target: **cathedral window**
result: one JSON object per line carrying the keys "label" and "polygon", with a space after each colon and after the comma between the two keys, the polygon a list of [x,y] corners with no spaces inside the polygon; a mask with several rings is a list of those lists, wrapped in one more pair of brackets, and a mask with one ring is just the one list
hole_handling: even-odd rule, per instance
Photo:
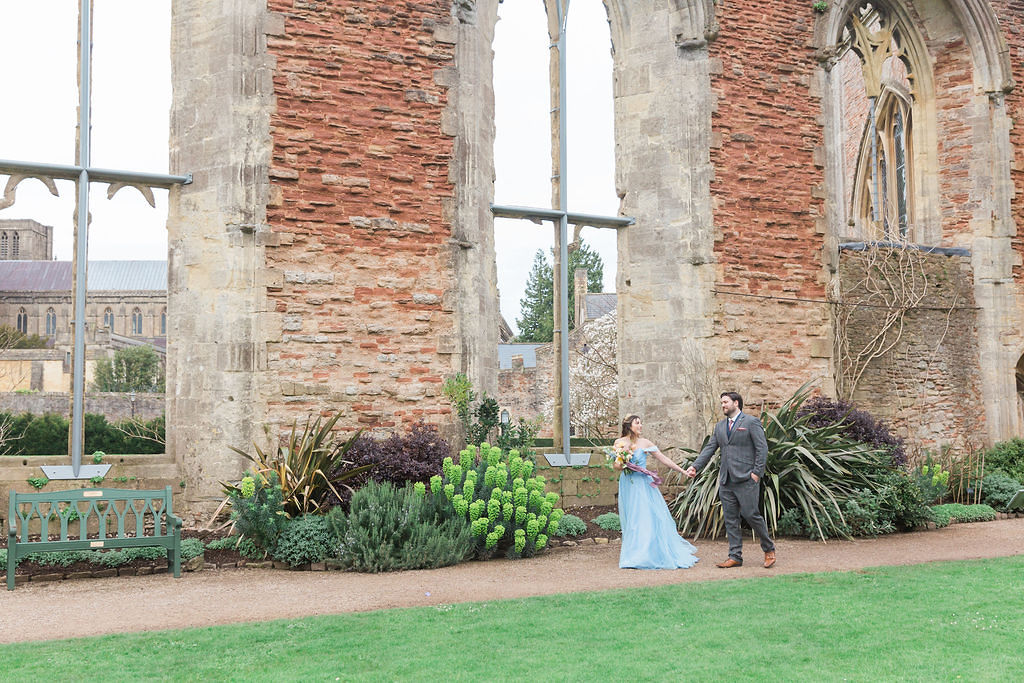
{"label": "cathedral window", "polygon": [[11,245],[11,259],[19,259],[20,255],[20,237],[19,233],[15,232],[12,236]]}
{"label": "cathedral window", "polygon": [[28,323],[27,325],[28,317],[25,308],[20,308],[17,315],[16,324],[18,330],[23,334],[28,334]]}
{"label": "cathedral window", "polygon": [[7,232],[2,232],[0,235],[0,259],[7,259],[9,251],[9,237]]}
{"label": "cathedral window", "polygon": [[103,324],[108,330],[113,331],[114,325],[114,316],[113,312],[111,308],[107,307],[104,312],[103,317]]}
{"label": "cathedral window", "polygon": [[131,334],[136,335],[142,335],[142,314],[140,308],[136,308],[132,310],[131,319]]}
{"label": "cathedral window", "polygon": [[56,318],[56,313],[54,308],[51,307],[47,309],[45,317],[45,335],[52,336],[56,334],[57,323]]}
{"label": "cathedral window", "polygon": [[898,17],[880,2],[861,2],[847,20],[840,45],[841,55],[838,61],[838,73],[842,84],[844,121],[844,159],[851,225],[859,226],[857,233],[851,237],[891,241],[921,240],[925,235],[914,235],[915,223],[920,223],[914,199],[922,192],[919,174],[915,173],[914,160],[921,155],[914,152],[914,140],[919,136],[914,127],[915,114],[919,108],[916,60],[907,29]]}
{"label": "cathedral window", "polygon": [[160,333],[162,336],[166,336],[167,318],[167,314],[166,309],[163,309],[161,313],[160,324]]}

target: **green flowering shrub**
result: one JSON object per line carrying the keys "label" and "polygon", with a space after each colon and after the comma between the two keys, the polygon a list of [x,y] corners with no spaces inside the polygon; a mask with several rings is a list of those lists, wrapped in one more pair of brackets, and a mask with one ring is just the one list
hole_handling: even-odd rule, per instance
{"label": "green flowering shrub", "polygon": [[996,509],[1005,509],[1010,500],[1021,487],[1021,482],[999,471],[985,475],[982,484],[982,502]]}
{"label": "green flowering shrub", "polygon": [[950,472],[943,469],[940,464],[928,462],[912,473],[913,480],[921,490],[923,499],[928,504],[939,501],[947,495]]}
{"label": "green flowering shrub", "polygon": [[621,523],[619,515],[616,513],[609,512],[601,515],[593,519],[592,522],[601,528],[606,530],[621,531]]}
{"label": "green flowering shrub", "polygon": [[327,524],[337,539],[339,560],[344,568],[364,572],[378,572],[442,567],[458,563],[472,556],[475,549],[475,540],[465,519],[453,514],[449,502],[439,503],[437,494],[427,494],[425,488],[413,485],[397,488],[391,483],[371,481],[355,492],[351,499],[348,515],[339,507],[333,508],[326,517]]}
{"label": "green flowering shrub", "polygon": [[266,473],[247,473],[238,486],[224,487],[231,503],[231,517],[239,534],[251,540],[259,550],[258,558],[264,558],[273,553],[279,536],[289,521],[283,509],[282,498],[282,491],[276,471],[270,470]]}
{"label": "green flowering shrub", "polygon": [[587,532],[587,523],[575,515],[567,514],[562,517],[557,528],[557,536],[572,536],[576,537],[581,536]]}
{"label": "green flowering shrub", "polygon": [[429,497],[439,506],[448,506],[455,516],[467,520],[473,533],[478,557],[484,559],[502,553],[513,559],[532,556],[546,547],[549,539],[558,529],[564,511],[554,507],[558,500],[557,493],[545,493],[545,477],[535,474],[532,460],[522,458],[517,450],[511,450],[506,454],[499,448],[483,443],[478,447],[470,446],[459,452],[457,462],[451,457],[445,458],[442,464],[443,474],[431,478]]}
{"label": "green flowering shrub", "polygon": [[294,520],[290,520],[278,538],[273,554],[274,559],[285,562],[291,566],[296,566],[319,562],[336,554],[338,543],[324,516],[307,514]]}

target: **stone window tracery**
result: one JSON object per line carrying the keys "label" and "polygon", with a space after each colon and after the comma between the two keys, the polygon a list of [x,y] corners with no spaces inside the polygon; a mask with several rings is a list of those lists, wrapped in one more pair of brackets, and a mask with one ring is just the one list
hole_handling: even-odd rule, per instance
{"label": "stone window tracery", "polygon": [[167,314],[166,309],[161,310],[160,327],[160,333],[163,337],[166,335],[167,319]]}
{"label": "stone window tracery", "polygon": [[142,335],[142,314],[140,308],[134,308],[131,315],[131,329],[133,335]]}
{"label": "stone window tracery", "polygon": [[11,241],[11,259],[19,259],[20,253],[20,237],[19,233],[15,232],[12,236]]}
{"label": "stone window tracery", "polygon": [[28,334],[28,323],[27,325],[28,318],[26,310],[22,306],[19,310],[17,315],[16,324],[18,330],[23,334]]}
{"label": "stone window tracery", "polygon": [[919,176],[914,167],[915,111],[918,105],[915,79],[918,73],[908,46],[908,32],[899,18],[881,2],[862,2],[851,12],[843,31],[840,48],[845,54],[839,60],[844,69],[844,111],[847,117],[846,136],[859,136],[859,143],[848,137],[847,153],[850,211],[850,224],[860,226],[859,237],[874,240],[900,241],[922,238],[912,234],[915,223]]}
{"label": "stone window tracery", "polygon": [[2,232],[4,233],[0,233],[0,259],[7,259],[9,251],[9,237],[7,232]]}
{"label": "stone window tracery", "polygon": [[111,308],[107,307],[104,312],[103,317],[103,325],[113,332],[114,326],[114,316],[113,312]]}
{"label": "stone window tracery", "polygon": [[55,309],[51,307],[47,309],[45,316],[45,334],[49,336],[55,335],[57,326]]}

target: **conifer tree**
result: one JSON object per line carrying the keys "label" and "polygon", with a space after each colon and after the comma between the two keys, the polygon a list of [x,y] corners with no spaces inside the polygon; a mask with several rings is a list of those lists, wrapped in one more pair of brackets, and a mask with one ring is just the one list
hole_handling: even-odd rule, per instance
{"label": "conifer tree", "polygon": [[[538,250],[535,255],[524,295],[520,302],[522,316],[516,320],[520,332],[517,341],[542,343],[552,341],[554,324],[553,315],[553,266],[549,263],[543,250]],[[575,307],[575,300],[572,274],[581,267],[588,270],[587,287],[588,292],[600,292],[603,284],[603,261],[598,253],[592,250],[581,240],[578,248],[569,254],[569,308],[570,328],[575,327],[574,313]]]}

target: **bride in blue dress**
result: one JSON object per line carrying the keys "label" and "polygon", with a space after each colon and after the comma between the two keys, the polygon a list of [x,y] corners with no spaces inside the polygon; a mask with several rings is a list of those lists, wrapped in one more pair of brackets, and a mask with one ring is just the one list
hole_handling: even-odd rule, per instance
{"label": "bride in blue dress", "polygon": [[[616,462],[614,468],[620,470],[618,504],[622,535],[619,568],[654,569],[691,568],[698,560],[695,554],[696,548],[679,535],[677,527],[659,490],[653,483],[651,476],[631,470]],[[614,449],[626,448],[632,453],[631,463],[646,469],[647,457],[651,455],[673,470],[684,474],[683,469],[667,457],[649,440],[641,437],[642,423],[638,416],[632,414],[622,423],[622,437],[615,442]]]}

